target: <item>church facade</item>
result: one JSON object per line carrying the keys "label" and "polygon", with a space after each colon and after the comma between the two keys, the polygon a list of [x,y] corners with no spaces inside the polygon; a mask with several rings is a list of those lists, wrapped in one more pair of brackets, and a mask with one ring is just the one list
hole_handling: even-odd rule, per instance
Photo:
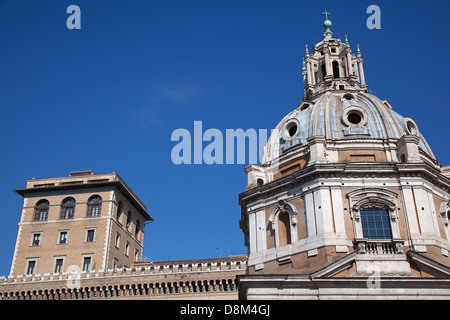
{"label": "church facade", "polygon": [[397,298],[450,298],[450,229],[449,224],[450,200],[450,167],[439,164],[414,120],[397,113],[387,100],[382,100],[368,92],[360,48],[353,54],[347,38],[343,41],[332,36],[331,23],[328,19],[324,22],[325,31],[324,38],[309,51],[307,46],[303,64],[304,98],[297,108],[284,117],[273,132],[264,150],[262,165],[246,165],[248,187],[240,194],[241,216],[240,224],[248,250],[248,274],[239,278],[240,297],[244,299]]}

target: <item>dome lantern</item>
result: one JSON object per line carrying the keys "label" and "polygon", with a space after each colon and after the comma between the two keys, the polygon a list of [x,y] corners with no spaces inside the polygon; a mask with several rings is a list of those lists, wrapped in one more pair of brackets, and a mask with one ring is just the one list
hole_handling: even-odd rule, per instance
{"label": "dome lantern", "polygon": [[362,56],[358,45],[358,50],[357,55],[353,54],[346,35],[345,42],[332,37],[332,33],[330,29],[332,24],[328,17],[329,12],[326,9],[324,13],[327,17],[323,25],[326,30],[324,34],[324,40],[316,44],[313,48],[311,53],[307,49],[303,62],[306,66],[305,70],[302,69],[305,99],[310,99],[326,91],[335,90],[343,90],[362,91],[367,92],[368,88],[365,79]]}
{"label": "dome lantern", "polygon": [[325,12],[323,12],[324,15],[325,13],[326,19],[323,24],[323,25],[326,30],[324,34],[324,39],[327,40],[331,39],[332,35],[332,33],[330,29],[332,25],[331,21],[328,19],[328,15],[332,13],[328,12],[325,8]]}

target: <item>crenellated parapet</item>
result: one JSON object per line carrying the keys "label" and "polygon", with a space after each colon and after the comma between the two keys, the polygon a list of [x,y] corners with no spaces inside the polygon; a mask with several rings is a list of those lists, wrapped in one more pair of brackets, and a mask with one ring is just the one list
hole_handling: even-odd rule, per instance
{"label": "crenellated parapet", "polygon": [[132,268],[119,268],[104,270],[93,270],[85,272],[67,272],[11,276],[0,278],[0,300],[61,300],[92,299],[174,299],[177,295],[189,299],[190,295],[202,295],[203,298],[207,298],[211,295],[220,295],[220,299],[237,299],[236,276],[246,274],[246,256],[235,256],[231,258],[175,261],[171,262],[137,263]]}

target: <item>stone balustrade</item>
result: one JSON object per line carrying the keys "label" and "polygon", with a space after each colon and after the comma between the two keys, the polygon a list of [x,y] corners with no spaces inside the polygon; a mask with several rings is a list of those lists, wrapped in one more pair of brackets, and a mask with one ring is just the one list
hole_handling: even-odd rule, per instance
{"label": "stone balustrade", "polygon": [[119,268],[104,270],[94,270],[86,272],[60,273],[53,273],[0,277],[0,300],[46,300],[79,299],[149,299],[159,296],[166,295],[168,300],[172,295],[182,295],[195,293],[212,294],[223,292],[236,292],[237,299],[236,275],[246,273],[246,260],[239,261],[167,264],[148,263],[128,268]]}
{"label": "stone balustrade", "polygon": [[383,240],[361,239],[355,239],[354,242],[358,254],[369,254],[375,255],[373,254],[381,255],[400,254],[404,254],[403,249],[404,239],[393,239]]}

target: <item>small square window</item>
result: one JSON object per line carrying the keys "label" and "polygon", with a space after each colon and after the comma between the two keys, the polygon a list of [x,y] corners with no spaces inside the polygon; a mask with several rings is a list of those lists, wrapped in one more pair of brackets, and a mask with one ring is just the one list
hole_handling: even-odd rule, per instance
{"label": "small square window", "polygon": [[27,273],[29,275],[33,274],[35,273],[36,261],[34,260],[30,260],[29,262],[28,260]]}
{"label": "small square window", "polygon": [[32,246],[38,246],[40,245],[41,235],[40,233],[37,233],[33,234],[33,237]]}
{"label": "small square window", "polygon": [[89,271],[91,266],[91,257],[84,257],[83,264],[83,271]]}
{"label": "small square window", "polygon": [[67,239],[68,233],[67,231],[61,231],[59,235],[59,242],[57,243],[61,244],[65,244],[67,243]]}
{"label": "small square window", "polygon": [[94,242],[94,240],[95,230],[91,229],[92,230],[87,230],[87,235],[86,242]]}
{"label": "small square window", "polygon": [[115,243],[115,247],[118,248],[119,248],[120,244],[120,237],[121,237],[119,233],[116,233]]}
{"label": "small square window", "polygon": [[127,240],[125,247],[125,255],[128,256],[129,256],[129,249],[130,245],[128,241]]}
{"label": "small square window", "polygon": [[60,273],[62,272],[63,262],[64,260],[62,258],[58,258],[57,260],[56,258],[55,265],[55,273]]}

